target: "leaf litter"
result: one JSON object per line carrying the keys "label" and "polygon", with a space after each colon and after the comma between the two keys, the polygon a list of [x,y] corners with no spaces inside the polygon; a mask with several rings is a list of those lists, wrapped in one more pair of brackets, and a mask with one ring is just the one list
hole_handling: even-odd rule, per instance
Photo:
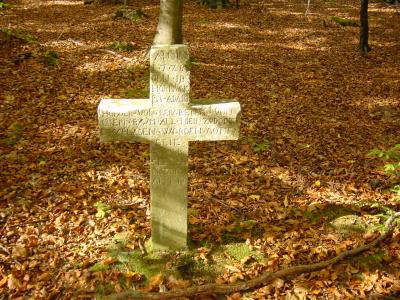
{"label": "leaf litter", "polygon": [[[305,5],[297,1],[252,1],[238,9],[210,10],[193,2],[185,2],[184,37],[192,55],[191,82],[191,98],[237,98],[242,105],[243,117],[240,142],[190,143],[189,220],[191,240],[197,251],[195,258],[207,265],[217,256],[227,264],[213,280],[219,283],[229,283],[252,278],[262,272],[324,260],[374,237],[385,216],[379,208],[385,205],[397,210],[399,206],[386,192],[387,178],[378,168],[379,162],[365,156],[373,148],[398,144],[400,123],[399,46],[395,32],[399,32],[396,8],[379,3],[370,4],[371,54],[363,58],[357,51],[358,28],[343,28],[331,21],[332,15],[353,19],[358,17],[358,1],[333,1],[312,1],[311,14],[304,16]],[[123,265],[125,253],[141,249],[150,235],[149,204],[149,150],[147,145],[117,143],[104,145],[99,143],[96,108],[101,98],[132,96],[142,97],[146,85],[148,64],[145,56],[151,44],[157,20],[158,2],[151,0],[131,5],[148,17],[133,21],[114,18],[117,6],[105,5],[83,5],[83,1],[10,1],[12,5],[2,12],[0,55],[2,78],[0,82],[1,115],[0,124],[1,185],[0,240],[0,293],[9,297],[52,298],[80,298],[105,295],[131,286],[153,292],[205,283],[190,268],[192,262],[173,255],[161,264],[167,268],[172,261],[184,266],[188,279],[151,273],[145,282],[143,274]],[[319,299],[323,297],[353,299],[375,295],[398,295],[400,283],[399,229],[383,247],[320,271],[287,280],[280,279],[243,296],[253,298]],[[352,216],[364,224],[359,231],[340,232],[329,224],[344,216]],[[134,45],[130,52],[104,51],[115,42]],[[240,255],[228,251],[230,245],[245,245],[248,249]],[[227,247],[220,256],[213,254],[213,243]],[[110,243],[116,249],[119,256],[111,256]],[[244,295],[236,293],[228,297],[237,300]],[[126,232],[130,234],[124,239],[116,238]]]}

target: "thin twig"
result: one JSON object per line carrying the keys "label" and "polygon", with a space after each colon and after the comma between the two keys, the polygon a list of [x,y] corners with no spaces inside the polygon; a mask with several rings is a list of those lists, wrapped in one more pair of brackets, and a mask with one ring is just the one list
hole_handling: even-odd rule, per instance
{"label": "thin twig", "polygon": [[223,206],[229,209],[236,210],[234,211],[241,212],[241,210],[235,207],[229,205],[225,203],[221,200],[217,199],[213,199],[213,201],[215,201],[219,203]]}
{"label": "thin twig", "polygon": [[44,219],[37,220],[31,221],[29,221],[21,223],[8,225],[9,228],[12,228],[25,225],[30,224],[35,224],[48,221],[50,219],[46,218]]}
{"label": "thin twig", "polygon": [[4,254],[8,255],[12,254],[8,251],[9,250],[0,244],[0,252],[4,253]]}
{"label": "thin twig", "polygon": [[311,0],[308,0],[307,5],[307,9],[306,10],[305,15],[306,17],[309,13],[310,4]]}
{"label": "thin twig", "polygon": [[145,246],[144,246],[141,238],[139,238],[138,241],[138,243],[141,253],[142,256],[147,256],[147,254],[148,254],[146,249]]}
{"label": "thin twig", "polygon": [[7,216],[7,217],[2,227],[2,232],[6,227],[10,218],[10,216]]}

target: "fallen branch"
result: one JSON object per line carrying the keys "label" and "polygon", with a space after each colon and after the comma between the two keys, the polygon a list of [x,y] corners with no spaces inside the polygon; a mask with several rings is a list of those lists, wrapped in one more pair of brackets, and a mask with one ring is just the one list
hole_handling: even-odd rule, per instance
{"label": "fallen branch", "polygon": [[7,225],[8,228],[13,228],[23,226],[29,224],[35,224],[49,221],[49,218],[45,218],[43,219],[36,220],[21,222],[23,223],[11,224]]}
{"label": "fallen branch", "polygon": [[338,262],[347,257],[356,255],[370,249],[380,242],[387,238],[392,231],[393,227],[393,221],[400,216],[400,212],[396,212],[385,222],[385,231],[378,237],[371,242],[358,247],[354,249],[345,251],[331,259],[313,264],[297,266],[271,273],[267,272],[258,277],[248,281],[232,284],[208,284],[201,286],[196,286],[184,289],[160,293],[147,293],[133,290],[129,290],[108,296],[106,299],[114,300],[123,299],[171,299],[181,297],[189,297],[202,294],[228,294],[252,289],[267,284],[277,278],[283,278],[289,276],[298,275],[304,273],[308,273],[320,270]]}

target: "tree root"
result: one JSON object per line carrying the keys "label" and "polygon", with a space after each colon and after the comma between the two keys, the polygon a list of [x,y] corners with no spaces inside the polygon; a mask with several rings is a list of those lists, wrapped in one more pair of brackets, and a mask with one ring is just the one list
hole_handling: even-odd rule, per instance
{"label": "tree root", "polygon": [[160,293],[149,293],[132,290],[128,290],[120,293],[110,295],[106,299],[112,300],[127,299],[170,299],[182,297],[190,297],[202,294],[228,294],[248,290],[264,285],[266,285],[277,278],[283,278],[289,276],[298,275],[304,273],[308,273],[320,270],[338,262],[348,257],[356,255],[370,249],[380,242],[387,238],[393,230],[393,221],[400,216],[400,212],[396,212],[385,222],[385,231],[378,237],[371,242],[350,250],[345,251],[331,259],[313,264],[296,266],[274,272],[267,272],[253,279],[243,282],[231,284],[213,284],[213,283],[200,286],[196,286],[184,289]]}

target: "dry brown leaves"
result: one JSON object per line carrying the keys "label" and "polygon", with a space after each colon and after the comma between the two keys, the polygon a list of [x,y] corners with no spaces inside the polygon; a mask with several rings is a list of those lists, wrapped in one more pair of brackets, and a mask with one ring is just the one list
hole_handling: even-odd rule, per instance
{"label": "dry brown leaves", "polygon": [[[286,266],[323,260],[372,237],[360,235],[342,236],[327,226],[328,216],[312,219],[326,208],[347,209],[352,202],[376,200],[388,205],[389,196],[380,192],[386,187],[385,178],[376,168],[377,163],[364,157],[372,147],[392,145],[399,142],[400,48],[397,36],[400,29],[396,9],[382,4],[372,4],[370,12],[371,44],[373,50],[368,57],[361,57],[357,51],[358,28],[341,28],[329,22],[330,15],[357,18],[358,1],[312,1],[311,14],[305,18],[303,2],[293,1],[253,1],[239,9],[209,10],[190,2],[185,3],[184,35],[194,61],[191,76],[193,98],[238,98],[243,108],[242,138],[239,142],[192,143],[190,153],[190,208],[197,212],[189,217],[193,241],[226,241],[230,239],[241,239],[264,252],[268,258],[265,264],[243,269],[247,261],[227,269],[218,281],[227,282],[249,278],[262,272]],[[147,66],[143,56],[151,44],[157,20],[158,1],[135,2],[149,17],[139,21],[113,20],[114,6],[84,6],[81,1],[6,1],[16,5],[1,12],[1,28],[19,29],[38,38],[32,45],[13,38],[0,44],[0,129],[1,180],[0,185],[0,293],[11,297],[50,298],[55,297],[67,299],[90,294],[100,285],[109,281],[118,292],[121,272],[133,286],[140,280],[140,274],[118,271],[88,272],[90,266],[105,259],[105,246],[116,233],[130,231],[132,249],[139,249],[139,242],[149,237],[148,147],[140,144],[99,145],[96,108],[102,97],[122,97],[128,88],[142,87]],[[400,248],[398,234],[385,247],[384,259],[378,268],[363,268],[355,263],[345,263],[288,281],[279,280],[248,295],[253,298],[319,299],[323,297],[343,299],[363,298],[375,293],[389,295],[399,292]],[[127,60],[100,50],[115,41],[132,42],[136,47],[135,51],[122,54]],[[40,59],[48,48],[60,54],[59,63],[51,68]],[[112,208],[104,219],[96,218],[95,202],[106,203]],[[372,218],[371,211],[359,208],[357,212],[367,221]],[[265,142],[270,145],[256,153],[253,148]],[[170,279],[169,286],[182,286],[182,282]],[[241,294],[233,294],[229,299],[239,299]],[[137,64],[129,72],[130,61]]]}

